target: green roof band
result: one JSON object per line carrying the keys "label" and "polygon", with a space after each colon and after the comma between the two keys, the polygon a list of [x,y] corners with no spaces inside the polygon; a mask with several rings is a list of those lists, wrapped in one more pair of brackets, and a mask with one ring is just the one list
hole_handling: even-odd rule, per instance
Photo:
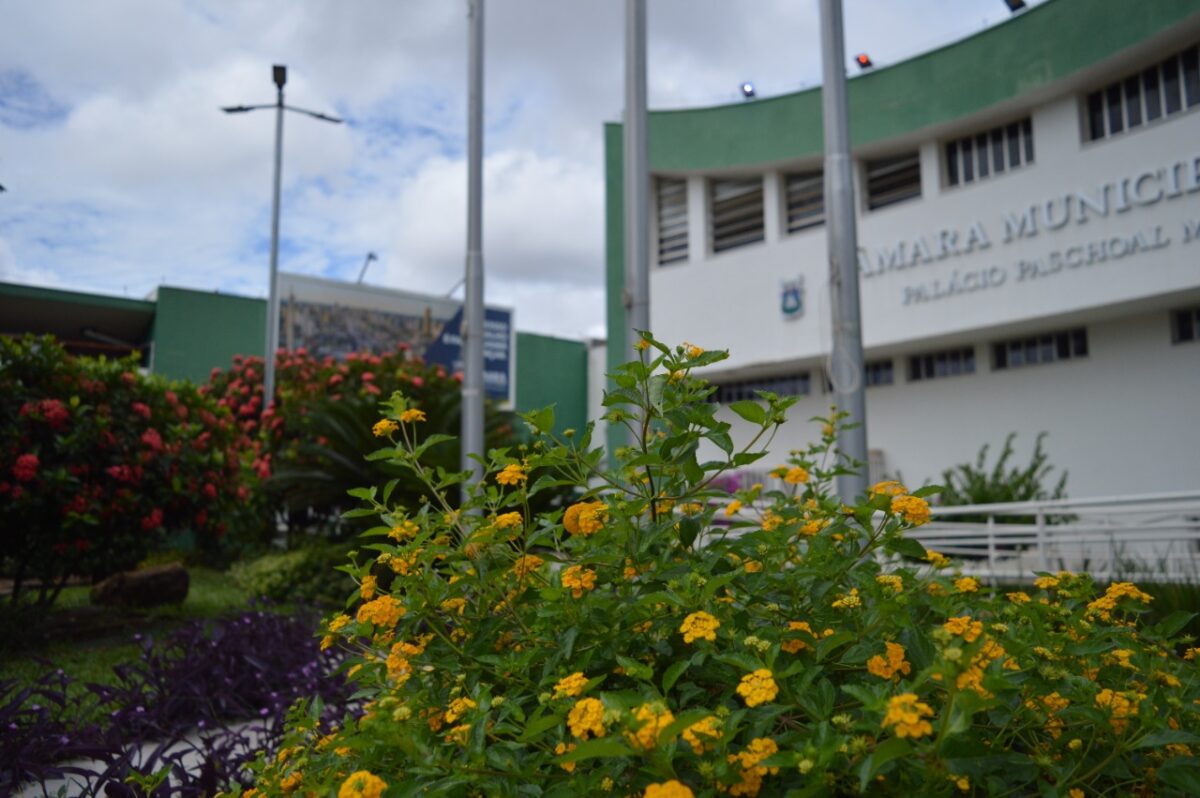
{"label": "green roof band", "polygon": [[[915,133],[935,125],[970,116],[1070,76],[1152,36],[1168,31],[1191,17],[1200,18],[1195,0],[1050,0],[979,33],[887,67],[879,67],[849,80],[852,145],[858,147]],[[822,155],[823,145],[820,87],[795,93],[714,107],[650,112],[649,126],[649,159],[652,172],[723,170]]]}

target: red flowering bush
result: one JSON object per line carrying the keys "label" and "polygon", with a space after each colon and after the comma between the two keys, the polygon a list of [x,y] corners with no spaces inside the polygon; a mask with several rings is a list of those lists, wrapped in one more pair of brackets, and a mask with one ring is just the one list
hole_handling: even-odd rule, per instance
{"label": "red flowering bush", "polygon": [[0,570],[14,579],[13,604],[20,600],[31,579],[39,585],[36,601],[50,603],[71,575],[96,579],[134,565],[164,541],[191,542],[200,556],[211,560],[242,544],[252,529],[253,480],[246,465],[255,447],[229,413],[191,384],[139,374],[134,359],[110,360],[72,357],[51,337],[21,339],[0,339]]}
{"label": "red flowering bush", "polygon": [[[272,500],[286,512],[291,527],[323,528],[338,533],[351,531],[341,520],[342,512],[358,505],[346,491],[396,479],[395,495],[417,499],[424,487],[409,473],[388,463],[367,460],[362,454],[377,447],[372,428],[379,417],[380,402],[399,391],[419,402],[429,415],[420,435],[457,434],[460,428],[461,375],[448,373],[444,366],[427,364],[404,345],[384,354],[354,353],[341,360],[315,357],[304,348],[276,353],[277,404],[263,412],[263,359],[237,356],[229,370],[214,369],[205,390],[233,415],[241,433],[260,441],[261,452],[253,466],[268,483]],[[512,442],[511,420],[489,404],[485,423],[489,448]],[[461,462],[456,440],[432,448],[427,455],[431,465],[457,471]]]}

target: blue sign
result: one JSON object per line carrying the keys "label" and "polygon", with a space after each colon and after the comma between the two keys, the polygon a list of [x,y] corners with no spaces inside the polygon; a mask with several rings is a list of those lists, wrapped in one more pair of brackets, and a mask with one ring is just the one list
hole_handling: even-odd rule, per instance
{"label": "blue sign", "polygon": [[784,318],[789,320],[803,318],[805,306],[804,276],[799,276],[796,280],[783,282],[781,286],[781,312]]}
{"label": "blue sign", "polygon": [[[486,396],[499,400],[510,400],[510,375],[511,311],[485,308],[484,354],[484,380]],[[463,311],[461,306],[452,318],[445,322],[437,338],[425,351],[425,358],[428,363],[440,364],[453,373],[464,371],[461,330]]]}

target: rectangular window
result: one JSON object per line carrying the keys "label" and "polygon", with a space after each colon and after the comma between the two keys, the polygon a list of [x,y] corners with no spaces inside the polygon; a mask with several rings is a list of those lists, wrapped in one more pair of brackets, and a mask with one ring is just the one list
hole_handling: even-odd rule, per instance
{"label": "rectangular window", "polygon": [[992,343],[993,370],[1004,370],[1085,357],[1089,354],[1085,327],[1017,338]]}
{"label": "rectangular window", "polygon": [[787,225],[787,232],[794,232],[824,223],[824,177],[821,171],[787,174],[785,178]]}
{"label": "rectangular window", "polygon": [[658,265],[664,265],[688,260],[687,181],[682,179],[658,178],[656,185],[657,207],[657,229]]}
{"label": "rectangular window", "polygon": [[1129,75],[1087,95],[1085,105],[1085,138],[1092,141],[1134,130],[1148,123],[1200,106],[1200,45],[1194,45],[1151,66]]}
{"label": "rectangular window", "polygon": [[719,252],[764,240],[763,187],[761,176],[752,178],[714,179],[709,181],[710,217],[710,242],[713,253]]}
{"label": "rectangular window", "polygon": [[1172,323],[1172,342],[1176,344],[1200,340],[1200,307],[1174,310],[1171,315]]}
{"label": "rectangular window", "polygon": [[811,391],[811,376],[808,371],[792,375],[742,380],[718,383],[713,397],[719,404],[727,404],[738,401],[757,398],[756,390],[772,392],[780,396],[799,396],[808,395]]}
{"label": "rectangular window", "polygon": [[893,361],[890,359],[878,361],[870,361],[865,364],[864,373],[864,383],[866,387],[889,385],[894,384],[894,378]]}
{"label": "rectangular window", "polygon": [[1187,49],[1181,56],[1183,72],[1184,94],[1185,103],[1189,107],[1200,105],[1200,45]]}
{"label": "rectangular window", "polygon": [[951,186],[973,182],[1006,172],[1033,161],[1033,144],[1031,119],[1027,118],[1010,124],[999,126],[978,134],[947,142],[944,149],[946,164],[947,183]]}
{"label": "rectangular window", "polygon": [[1162,62],[1163,78],[1163,86],[1165,98],[1165,109],[1167,116],[1181,110],[1179,59],[1175,56]]}
{"label": "rectangular window", "polygon": [[1108,129],[1110,135],[1121,132],[1124,128],[1123,107],[1121,96],[1121,86],[1119,82],[1107,88],[1106,94]]}
{"label": "rectangular window", "polygon": [[908,380],[914,382],[975,373],[975,360],[974,347],[963,347],[953,349],[911,356],[908,363]]}
{"label": "rectangular window", "polygon": [[870,161],[866,162],[867,203],[869,209],[877,209],[921,196],[921,184],[919,152],[915,151],[900,156]]}
{"label": "rectangular window", "polygon": [[1142,122],[1142,111],[1140,85],[1140,79],[1136,75],[1125,80],[1124,85],[1124,90],[1126,105],[1126,118],[1131,129],[1140,126]]}
{"label": "rectangular window", "polygon": [[[1146,100],[1146,118],[1148,122],[1160,118],[1162,114],[1161,95],[1159,79],[1159,71],[1157,66],[1145,70],[1142,74],[1143,89]],[[1102,138],[1104,134],[1102,126],[1098,133],[1093,134],[1092,138]]]}

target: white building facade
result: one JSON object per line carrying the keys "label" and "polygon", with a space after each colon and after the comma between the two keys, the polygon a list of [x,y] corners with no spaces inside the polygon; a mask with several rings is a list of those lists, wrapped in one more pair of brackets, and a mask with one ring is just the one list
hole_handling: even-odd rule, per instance
{"label": "white building facade", "polygon": [[[1017,432],[1015,465],[1025,462],[1040,432],[1053,465],[1069,473],[1068,494],[1090,496],[1200,488],[1200,11],[1193,1],[1052,0],[976,36],[850,81],[867,411],[873,476],[900,475],[913,484],[937,480],[943,469],[973,460],[985,443],[997,451],[1009,433]],[[806,418],[827,412],[834,399],[826,375],[831,335],[818,90],[730,106],[651,114],[651,324],[656,338],[730,350],[730,358],[709,373],[721,402],[751,397],[757,388],[800,397],[774,447],[780,454],[815,436]],[[609,126],[609,365],[619,362],[626,334],[621,308],[620,127]],[[726,413],[737,432],[745,423]]]}

